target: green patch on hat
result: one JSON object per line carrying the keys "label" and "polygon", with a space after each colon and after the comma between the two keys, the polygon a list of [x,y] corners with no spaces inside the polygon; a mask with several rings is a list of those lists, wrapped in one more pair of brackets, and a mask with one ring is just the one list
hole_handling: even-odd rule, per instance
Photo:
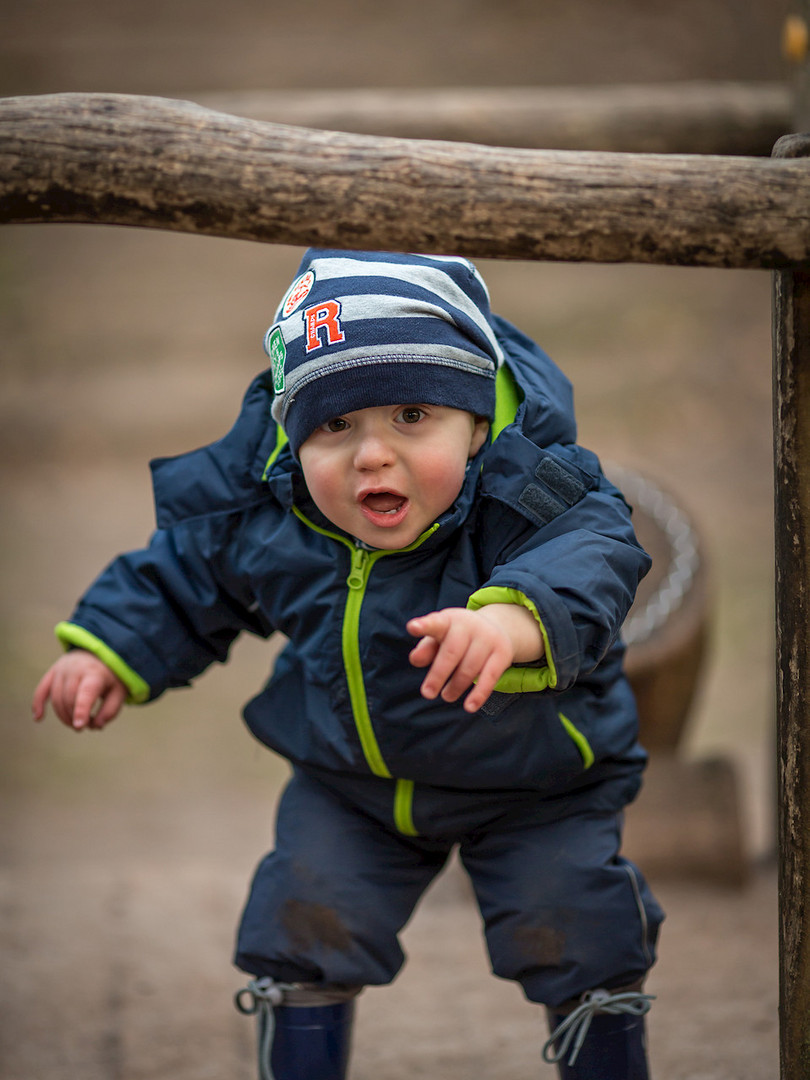
{"label": "green patch on hat", "polygon": [[274,391],[277,394],[283,393],[285,386],[284,366],[286,357],[286,346],[280,328],[276,325],[269,334],[267,341],[267,350],[271,360]]}

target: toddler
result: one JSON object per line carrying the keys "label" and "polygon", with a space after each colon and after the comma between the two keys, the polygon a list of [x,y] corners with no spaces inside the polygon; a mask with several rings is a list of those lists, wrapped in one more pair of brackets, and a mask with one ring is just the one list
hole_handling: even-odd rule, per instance
{"label": "toddler", "polygon": [[363,986],[390,983],[404,960],[397,937],[419,899],[455,848],[475,890],[494,974],[520,982],[527,999],[547,1006],[552,1033],[542,1053],[569,1080],[645,1080],[644,1016],[651,999],[642,992],[662,915],[638,870],[620,855],[622,809],[638,792],[643,765],[633,696],[623,673],[620,629],[650,560],[634,538],[629,509],[592,454],[577,445],[570,383],[535,343],[490,310],[486,287],[474,266],[462,258],[313,249],[306,254],[264,340],[272,366],[253,381],[231,433],[207,448],[153,463],[158,527],[147,549],[120,556],[98,578],[56,633],[67,650],[36,687],[32,711],[39,720],[49,699],[60,721],[76,729],[105,727],[127,701],[140,704],[191,681],[213,661],[224,661],[237,634],[283,632],[289,640],[268,683],[243,711],[252,734],[291,763],[291,776],[279,804],[275,850],[258,865],[239,928],[235,963],[252,978],[236,1002],[243,1011],[260,1013],[261,1074],[281,1080],[341,1080],[346,1074],[354,999]]}

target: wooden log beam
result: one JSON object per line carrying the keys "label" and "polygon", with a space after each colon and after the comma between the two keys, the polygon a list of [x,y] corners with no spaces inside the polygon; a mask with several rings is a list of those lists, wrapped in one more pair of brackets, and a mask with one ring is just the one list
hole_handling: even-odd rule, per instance
{"label": "wooden log beam", "polygon": [[191,93],[188,98],[211,109],[267,122],[390,137],[459,141],[498,146],[623,152],[745,155],[769,156],[777,138],[795,129],[791,122],[791,91],[783,83],[702,82],[690,81],[664,84],[567,87],[346,89],[342,90],[286,90]]}
{"label": "wooden log beam", "polygon": [[380,138],[301,129],[238,118],[184,102],[128,95],[66,94],[0,100],[0,223],[83,222],[149,227],[266,242],[563,261],[632,262],[721,267],[775,268],[810,265],[810,165],[807,161],[675,155],[641,155],[495,148],[464,144]]}

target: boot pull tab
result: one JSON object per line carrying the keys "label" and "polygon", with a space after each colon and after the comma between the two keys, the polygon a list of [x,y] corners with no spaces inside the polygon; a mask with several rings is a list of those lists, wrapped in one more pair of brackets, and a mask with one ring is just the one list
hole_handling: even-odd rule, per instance
{"label": "boot pull tab", "polygon": [[277,983],[271,977],[265,976],[258,979],[252,980],[235,994],[234,1001],[236,1008],[245,1015],[256,1015],[258,1028],[258,1067],[260,1080],[274,1080],[270,1061],[274,1031],[274,1019],[273,1008],[283,1002],[287,991],[292,988],[285,984]]}
{"label": "boot pull tab", "polygon": [[250,981],[247,986],[240,989],[234,996],[234,1002],[238,1011],[245,1015],[255,1015],[263,1005],[275,1006],[281,1004],[284,999],[286,986],[275,982],[272,978],[266,976],[259,979]]}

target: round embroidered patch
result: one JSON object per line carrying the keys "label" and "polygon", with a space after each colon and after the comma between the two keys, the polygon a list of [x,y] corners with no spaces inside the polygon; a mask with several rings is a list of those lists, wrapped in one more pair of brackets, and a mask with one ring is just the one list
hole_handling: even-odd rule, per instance
{"label": "round embroidered patch", "polygon": [[293,284],[284,302],[282,309],[282,318],[288,318],[294,311],[306,298],[309,294],[315,282],[315,276],[313,271],[309,270],[298,278]]}

